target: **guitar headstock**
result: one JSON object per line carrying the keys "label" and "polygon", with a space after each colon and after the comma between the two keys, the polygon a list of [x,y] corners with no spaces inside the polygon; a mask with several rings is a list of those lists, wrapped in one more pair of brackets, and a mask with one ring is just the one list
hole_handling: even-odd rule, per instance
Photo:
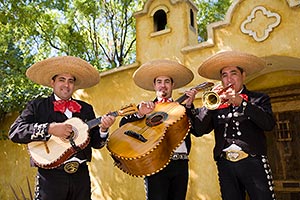
{"label": "guitar headstock", "polygon": [[204,82],[194,87],[193,89],[196,89],[197,91],[202,90],[206,90],[212,88],[214,85],[214,83],[210,82]]}
{"label": "guitar headstock", "polygon": [[130,104],[128,105],[123,107],[119,110],[117,112],[119,116],[124,116],[136,113],[138,112],[138,109],[136,105],[134,104]]}

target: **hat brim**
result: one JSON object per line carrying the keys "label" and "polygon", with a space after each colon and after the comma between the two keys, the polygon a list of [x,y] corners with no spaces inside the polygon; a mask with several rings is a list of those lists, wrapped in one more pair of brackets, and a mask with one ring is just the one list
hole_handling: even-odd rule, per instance
{"label": "hat brim", "polygon": [[51,80],[55,75],[67,73],[72,75],[76,78],[75,85],[75,89],[81,89],[91,87],[95,85],[99,82],[100,78],[100,74],[92,65],[85,61],[77,57],[69,56],[60,56],[46,59],[41,61],[34,64],[29,68],[27,69],[26,74],[27,77],[34,82],[41,85],[51,87]]}
{"label": "hat brim", "polygon": [[176,89],[184,86],[191,82],[193,80],[194,76],[191,70],[177,62],[169,60],[163,59],[159,59],[161,60],[153,60],[143,64],[135,71],[133,75],[133,79],[136,85],[146,90],[154,91],[153,82],[154,84],[154,79],[158,77],[159,76],[167,76],[173,79],[174,84],[174,88],[172,89]]}
{"label": "hat brim", "polygon": [[220,73],[223,68],[225,67],[234,66],[238,66],[242,68],[246,73],[247,76],[257,72],[261,70],[265,67],[265,61],[260,58],[256,56],[249,54],[241,52],[233,51],[224,51],[219,53],[218,53],[210,57],[203,62],[198,69],[198,72],[200,76],[210,79],[219,80],[221,79]]}

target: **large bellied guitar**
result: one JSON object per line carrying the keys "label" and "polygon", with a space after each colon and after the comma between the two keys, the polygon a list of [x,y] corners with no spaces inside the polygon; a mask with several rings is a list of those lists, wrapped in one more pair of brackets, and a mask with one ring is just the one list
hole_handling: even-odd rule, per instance
{"label": "large bellied guitar", "polygon": [[[116,166],[127,174],[138,177],[151,175],[158,172],[167,166],[171,158],[171,156],[176,149],[183,141],[189,132],[190,124],[185,111],[185,107],[179,104],[188,98],[185,94],[173,102],[156,104],[154,111],[141,120],[125,124],[112,133],[107,144],[107,147],[111,154]],[[197,90],[205,90],[211,88],[214,84],[209,82],[205,82],[193,88]]]}
{"label": "large bellied guitar", "polygon": [[[85,123],[79,118],[74,117],[65,121],[64,123],[71,124],[73,128],[73,132],[71,138],[67,139],[60,138],[52,135],[48,141],[35,141],[28,144],[28,149],[31,157],[36,165],[42,168],[49,169],[55,168],[59,166],[77,152],[83,149],[88,145],[90,140],[89,131],[92,128],[100,124],[101,124],[101,117],[96,118],[89,121]],[[139,110],[137,108],[134,104],[130,104],[117,111],[111,112],[108,114],[116,117],[117,116],[123,116],[135,113]]]}

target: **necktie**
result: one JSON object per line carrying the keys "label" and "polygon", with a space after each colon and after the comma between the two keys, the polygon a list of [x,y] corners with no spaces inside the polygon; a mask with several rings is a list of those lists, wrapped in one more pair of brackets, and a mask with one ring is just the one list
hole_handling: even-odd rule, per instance
{"label": "necktie", "polygon": [[[217,108],[220,109],[226,108],[230,106],[230,104],[229,104],[225,102],[225,103],[222,104]],[[239,96],[240,96],[246,101],[248,101],[248,96],[245,94],[239,94]]]}
{"label": "necktie", "polygon": [[53,102],[54,106],[54,111],[58,111],[62,113],[64,113],[65,112],[67,108],[73,113],[78,112],[79,114],[81,107],[82,106],[75,101],[73,100],[58,100]]}

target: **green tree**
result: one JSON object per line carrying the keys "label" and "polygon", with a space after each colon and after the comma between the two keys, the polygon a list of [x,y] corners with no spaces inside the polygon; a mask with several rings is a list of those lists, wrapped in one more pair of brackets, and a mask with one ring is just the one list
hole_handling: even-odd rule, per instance
{"label": "green tree", "polygon": [[92,64],[100,71],[102,71],[134,62],[135,56],[135,26],[133,13],[141,8],[143,2],[135,0],[117,0],[111,1],[99,0],[61,0],[57,1],[41,0],[30,1],[10,0],[5,1],[0,1],[0,60],[0,67],[1,71],[0,80],[1,85],[0,92],[0,120],[8,112],[17,111],[22,110],[26,102],[35,97],[49,94],[50,90],[32,83],[25,76],[26,69],[31,65],[37,61],[55,55],[71,55],[80,57],[86,60]]}
{"label": "green tree", "polygon": [[28,56],[25,58],[22,51],[20,49],[18,43],[15,42],[18,34],[14,32],[14,28],[6,28],[2,25],[0,28],[1,35],[0,38],[0,71],[1,69],[0,78],[0,122],[5,116],[5,114],[10,112],[19,111],[24,107],[26,103],[33,98],[49,93],[49,89],[41,87],[41,86],[34,84],[25,77],[25,72],[27,67],[32,60],[32,56]]}
{"label": "green tree", "polygon": [[199,41],[202,42],[207,40],[207,25],[211,23],[223,20],[227,11],[233,0],[195,0],[195,4],[196,4],[199,10],[197,15],[198,31],[199,37]]}
{"label": "green tree", "polygon": [[[26,102],[35,97],[49,94],[50,89],[34,84],[26,78],[25,73],[27,68],[37,61],[56,55],[71,55],[80,57],[88,61],[100,71],[106,70],[135,62],[135,21],[133,15],[135,11],[141,10],[145,0],[58,0],[54,1],[46,0],[5,0],[0,2],[0,68],[2,73],[0,75],[0,120],[6,113],[14,111],[19,111],[23,109]],[[200,42],[207,40],[206,25],[215,21],[222,20],[230,4],[231,0],[194,0],[199,10],[197,17]]]}

